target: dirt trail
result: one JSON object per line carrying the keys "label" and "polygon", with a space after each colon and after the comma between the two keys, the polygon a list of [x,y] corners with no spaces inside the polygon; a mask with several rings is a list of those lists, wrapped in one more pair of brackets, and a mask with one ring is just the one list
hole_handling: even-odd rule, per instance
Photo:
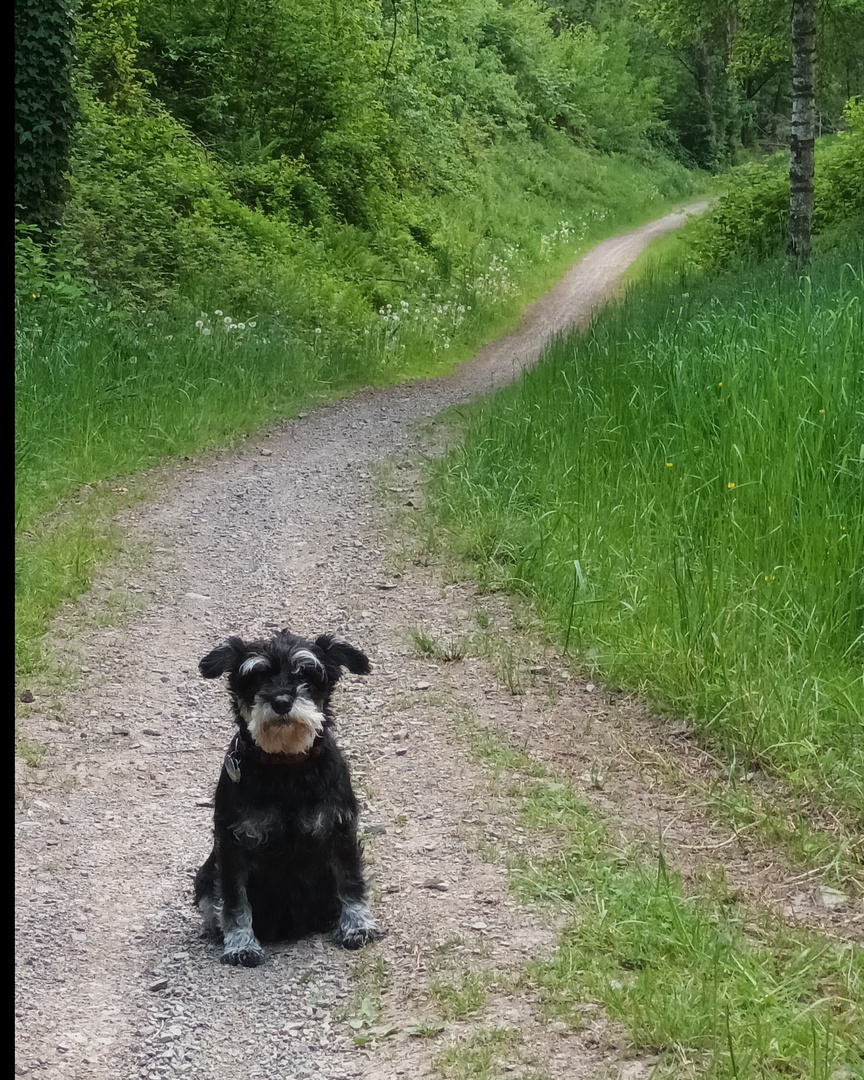
{"label": "dirt trail", "polygon": [[[20,719],[25,734],[49,746],[42,767],[17,769],[17,1074],[29,1077],[134,1080],[179,1076],[224,1080],[425,1077],[439,1049],[471,1030],[469,1021],[451,1024],[437,1039],[416,1037],[435,1014],[426,989],[429,979],[477,968],[491,986],[487,1007],[477,1023],[521,1031],[500,1068],[511,1076],[530,1068],[557,1077],[587,1077],[618,1060],[616,1034],[600,1017],[577,1034],[539,1022],[530,999],[511,986],[521,964],[553,943],[555,927],[512,901],[503,866],[479,859],[477,841],[493,842],[510,827],[484,772],[464,751],[452,721],[467,713],[530,741],[532,731],[550,722],[543,680],[562,682],[553,717],[570,734],[559,758],[579,778],[595,759],[620,757],[613,739],[591,737],[591,718],[613,720],[638,706],[592,694],[536,657],[537,686],[515,699],[478,658],[445,666],[417,656],[410,630],[421,625],[446,638],[475,629],[478,600],[467,586],[444,586],[434,571],[398,562],[386,507],[373,492],[384,462],[392,472],[390,495],[412,504],[418,421],[513,378],[552,333],[584,321],[647,242],[683,223],[683,212],[600,244],[527,313],[521,330],[493,344],[448,378],[367,392],[284,425],[254,446],[185,468],[165,484],[159,502],[127,515],[130,548],[142,540],[151,547],[145,566],[114,567],[76,608],[57,620],[52,641],[76,674],[75,689],[58,693],[34,684],[35,701]],[[223,968],[190,903],[191,874],[210,849],[211,795],[231,729],[223,688],[200,679],[196,661],[231,632],[253,637],[284,625],[304,634],[335,630],[369,653],[375,668],[370,679],[347,678],[336,702],[339,730],[361,798],[376,910],[390,932],[385,941],[353,957],[319,938],[268,950],[264,968]],[[607,800],[609,813],[663,815],[673,832],[680,802],[652,791],[632,769],[630,796]],[[105,613],[131,596],[137,609],[112,622]],[[505,633],[506,607],[484,612]],[[357,1046],[355,1032],[378,1040]]]}

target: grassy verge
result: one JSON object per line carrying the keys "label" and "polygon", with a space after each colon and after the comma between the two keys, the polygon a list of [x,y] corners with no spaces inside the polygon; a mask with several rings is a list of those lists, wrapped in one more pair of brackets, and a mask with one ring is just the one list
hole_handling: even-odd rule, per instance
{"label": "grassy verge", "polygon": [[666,866],[661,849],[657,862],[650,865],[639,851],[614,847],[602,822],[580,801],[570,786],[529,758],[500,743],[495,734],[466,720],[461,729],[476,757],[487,764],[510,793],[517,823],[543,841],[544,856],[526,857],[522,848],[510,852],[513,884],[522,898],[567,911],[568,921],[554,954],[529,966],[528,981],[539,989],[546,1014],[580,1027],[600,1004],[608,1016],[623,1025],[636,1051],[656,1059],[654,1078],[699,1076],[720,1080],[853,1077],[864,1063],[860,1046],[864,1045],[864,953],[857,947],[787,927],[779,918],[747,908],[716,878],[685,884]]}
{"label": "grassy verge", "polygon": [[864,797],[864,499],[864,370],[864,288],[860,252],[850,259],[828,254],[800,281],[772,264],[717,280],[649,275],[622,303],[601,313],[588,332],[557,342],[519,385],[501,392],[470,414],[464,444],[438,467],[429,491],[431,506],[458,551],[472,560],[483,582],[533,594],[561,643],[615,682],[647,692],[663,707],[684,711],[740,771],[783,777],[806,815],[824,813],[838,823],[858,862]]}
{"label": "grassy verge", "polygon": [[440,201],[440,232],[425,250],[416,245],[410,258],[386,237],[366,238],[349,228],[299,238],[287,264],[261,270],[257,309],[225,307],[206,285],[197,301],[195,282],[187,282],[174,309],[129,316],[84,303],[73,306],[36,293],[20,298],[16,347],[16,660],[19,671],[30,671],[41,663],[40,639],[57,605],[87,588],[95,561],[108,555],[117,538],[87,509],[45,517],[87,485],[145,469],[167,458],[221,445],[311,404],[343,395],[358,386],[444,372],[518,319],[521,308],[596,239],[649,218],[692,187],[690,178],[671,169],[662,174],[627,160],[600,159],[555,141],[528,153],[502,150],[472,199]]}

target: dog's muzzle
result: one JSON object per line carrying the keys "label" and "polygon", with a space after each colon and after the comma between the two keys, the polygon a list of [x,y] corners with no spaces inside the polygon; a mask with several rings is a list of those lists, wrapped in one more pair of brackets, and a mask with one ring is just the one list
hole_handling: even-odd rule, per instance
{"label": "dog's muzzle", "polygon": [[323,731],[325,718],[313,702],[301,693],[284,692],[257,698],[245,717],[253,742],[265,753],[300,754],[308,752],[315,740]]}

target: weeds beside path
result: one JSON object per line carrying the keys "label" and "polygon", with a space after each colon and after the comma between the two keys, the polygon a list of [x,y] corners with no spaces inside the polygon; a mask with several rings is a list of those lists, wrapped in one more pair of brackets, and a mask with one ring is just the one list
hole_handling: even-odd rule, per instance
{"label": "weeds beside path", "polygon": [[[579,898],[539,894],[553,879],[532,874],[556,858],[586,881],[623,861],[654,857],[654,820],[666,838],[671,896],[676,872],[702,885],[691,855],[680,866],[675,840],[684,801],[659,772],[640,773],[610,740],[614,772],[589,737],[591,728],[618,732],[632,757],[644,752],[627,731],[627,705],[567,678],[525,631],[515,632],[506,603],[479,598],[469,586],[446,586],[437,570],[416,565],[374,492],[412,512],[421,497],[413,468],[421,422],[434,434],[439,411],[506,380],[527,360],[538,323],[529,317],[524,331],[451,378],[367,393],[285,424],[254,446],[168,472],[158,501],[124,515],[129,552],[148,546],[146,563],[132,556],[105,572],[89,595],[55,621],[50,642],[64,669],[27,687],[33,702],[18,709],[22,735],[41,752],[17,763],[17,1038],[19,1074],[53,1080],[294,1078],[499,1077],[648,1076],[661,1053],[679,1077],[709,1060],[705,1029],[689,1029],[660,1045],[574,975],[577,998],[564,999],[552,983],[559,933],[567,931]],[[198,678],[197,659],[229,633],[255,636],[286,624],[301,632],[336,630],[369,652],[375,671],[368,681],[348,680],[337,704],[340,740],[347,749],[360,796],[376,906],[390,932],[385,942],[352,958],[319,938],[269,949],[265,967],[241,972],[221,966],[213,946],[202,941],[190,900],[191,873],[210,847],[210,797],[230,731],[222,690]],[[792,986],[807,1016],[823,1017],[812,997],[813,978],[838,1018],[829,1033],[843,1054],[817,1041],[813,1059],[846,1064],[856,953],[828,944]],[[606,288],[654,226],[613,242],[587,266],[588,286]],[[733,841],[705,824],[693,799],[685,839],[710,856],[709,869],[724,870]],[[596,862],[577,864],[556,805],[598,839]],[[461,650],[444,646],[483,631],[503,648]],[[604,974],[625,995],[637,970],[630,952],[618,975]],[[576,275],[568,317],[583,318],[589,309]],[[844,935],[858,916],[849,904],[827,929]],[[535,896],[526,908],[507,887],[511,873]],[[638,821],[618,792],[642,791]],[[565,752],[587,755],[574,770],[562,767]],[[560,733],[562,759],[542,758]],[[426,630],[432,649],[418,650],[417,628]],[[734,941],[723,939],[724,955],[741,958]],[[551,1019],[549,996],[568,1006]]]}

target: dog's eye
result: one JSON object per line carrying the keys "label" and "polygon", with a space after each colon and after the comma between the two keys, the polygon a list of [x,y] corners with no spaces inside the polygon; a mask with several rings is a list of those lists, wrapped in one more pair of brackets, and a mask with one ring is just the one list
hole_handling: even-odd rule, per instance
{"label": "dog's eye", "polygon": [[293,664],[293,674],[320,683],[324,674],[323,666],[320,660],[314,653],[307,649],[298,649],[293,652],[291,659]]}
{"label": "dog's eye", "polygon": [[319,666],[311,664],[301,664],[295,670],[295,675],[309,683],[317,686],[322,684],[324,680],[324,674],[323,669]]}
{"label": "dog's eye", "polygon": [[265,656],[259,655],[253,655],[244,660],[239,669],[240,676],[248,676],[252,671],[257,671],[262,674],[271,667],[270,662]]}

